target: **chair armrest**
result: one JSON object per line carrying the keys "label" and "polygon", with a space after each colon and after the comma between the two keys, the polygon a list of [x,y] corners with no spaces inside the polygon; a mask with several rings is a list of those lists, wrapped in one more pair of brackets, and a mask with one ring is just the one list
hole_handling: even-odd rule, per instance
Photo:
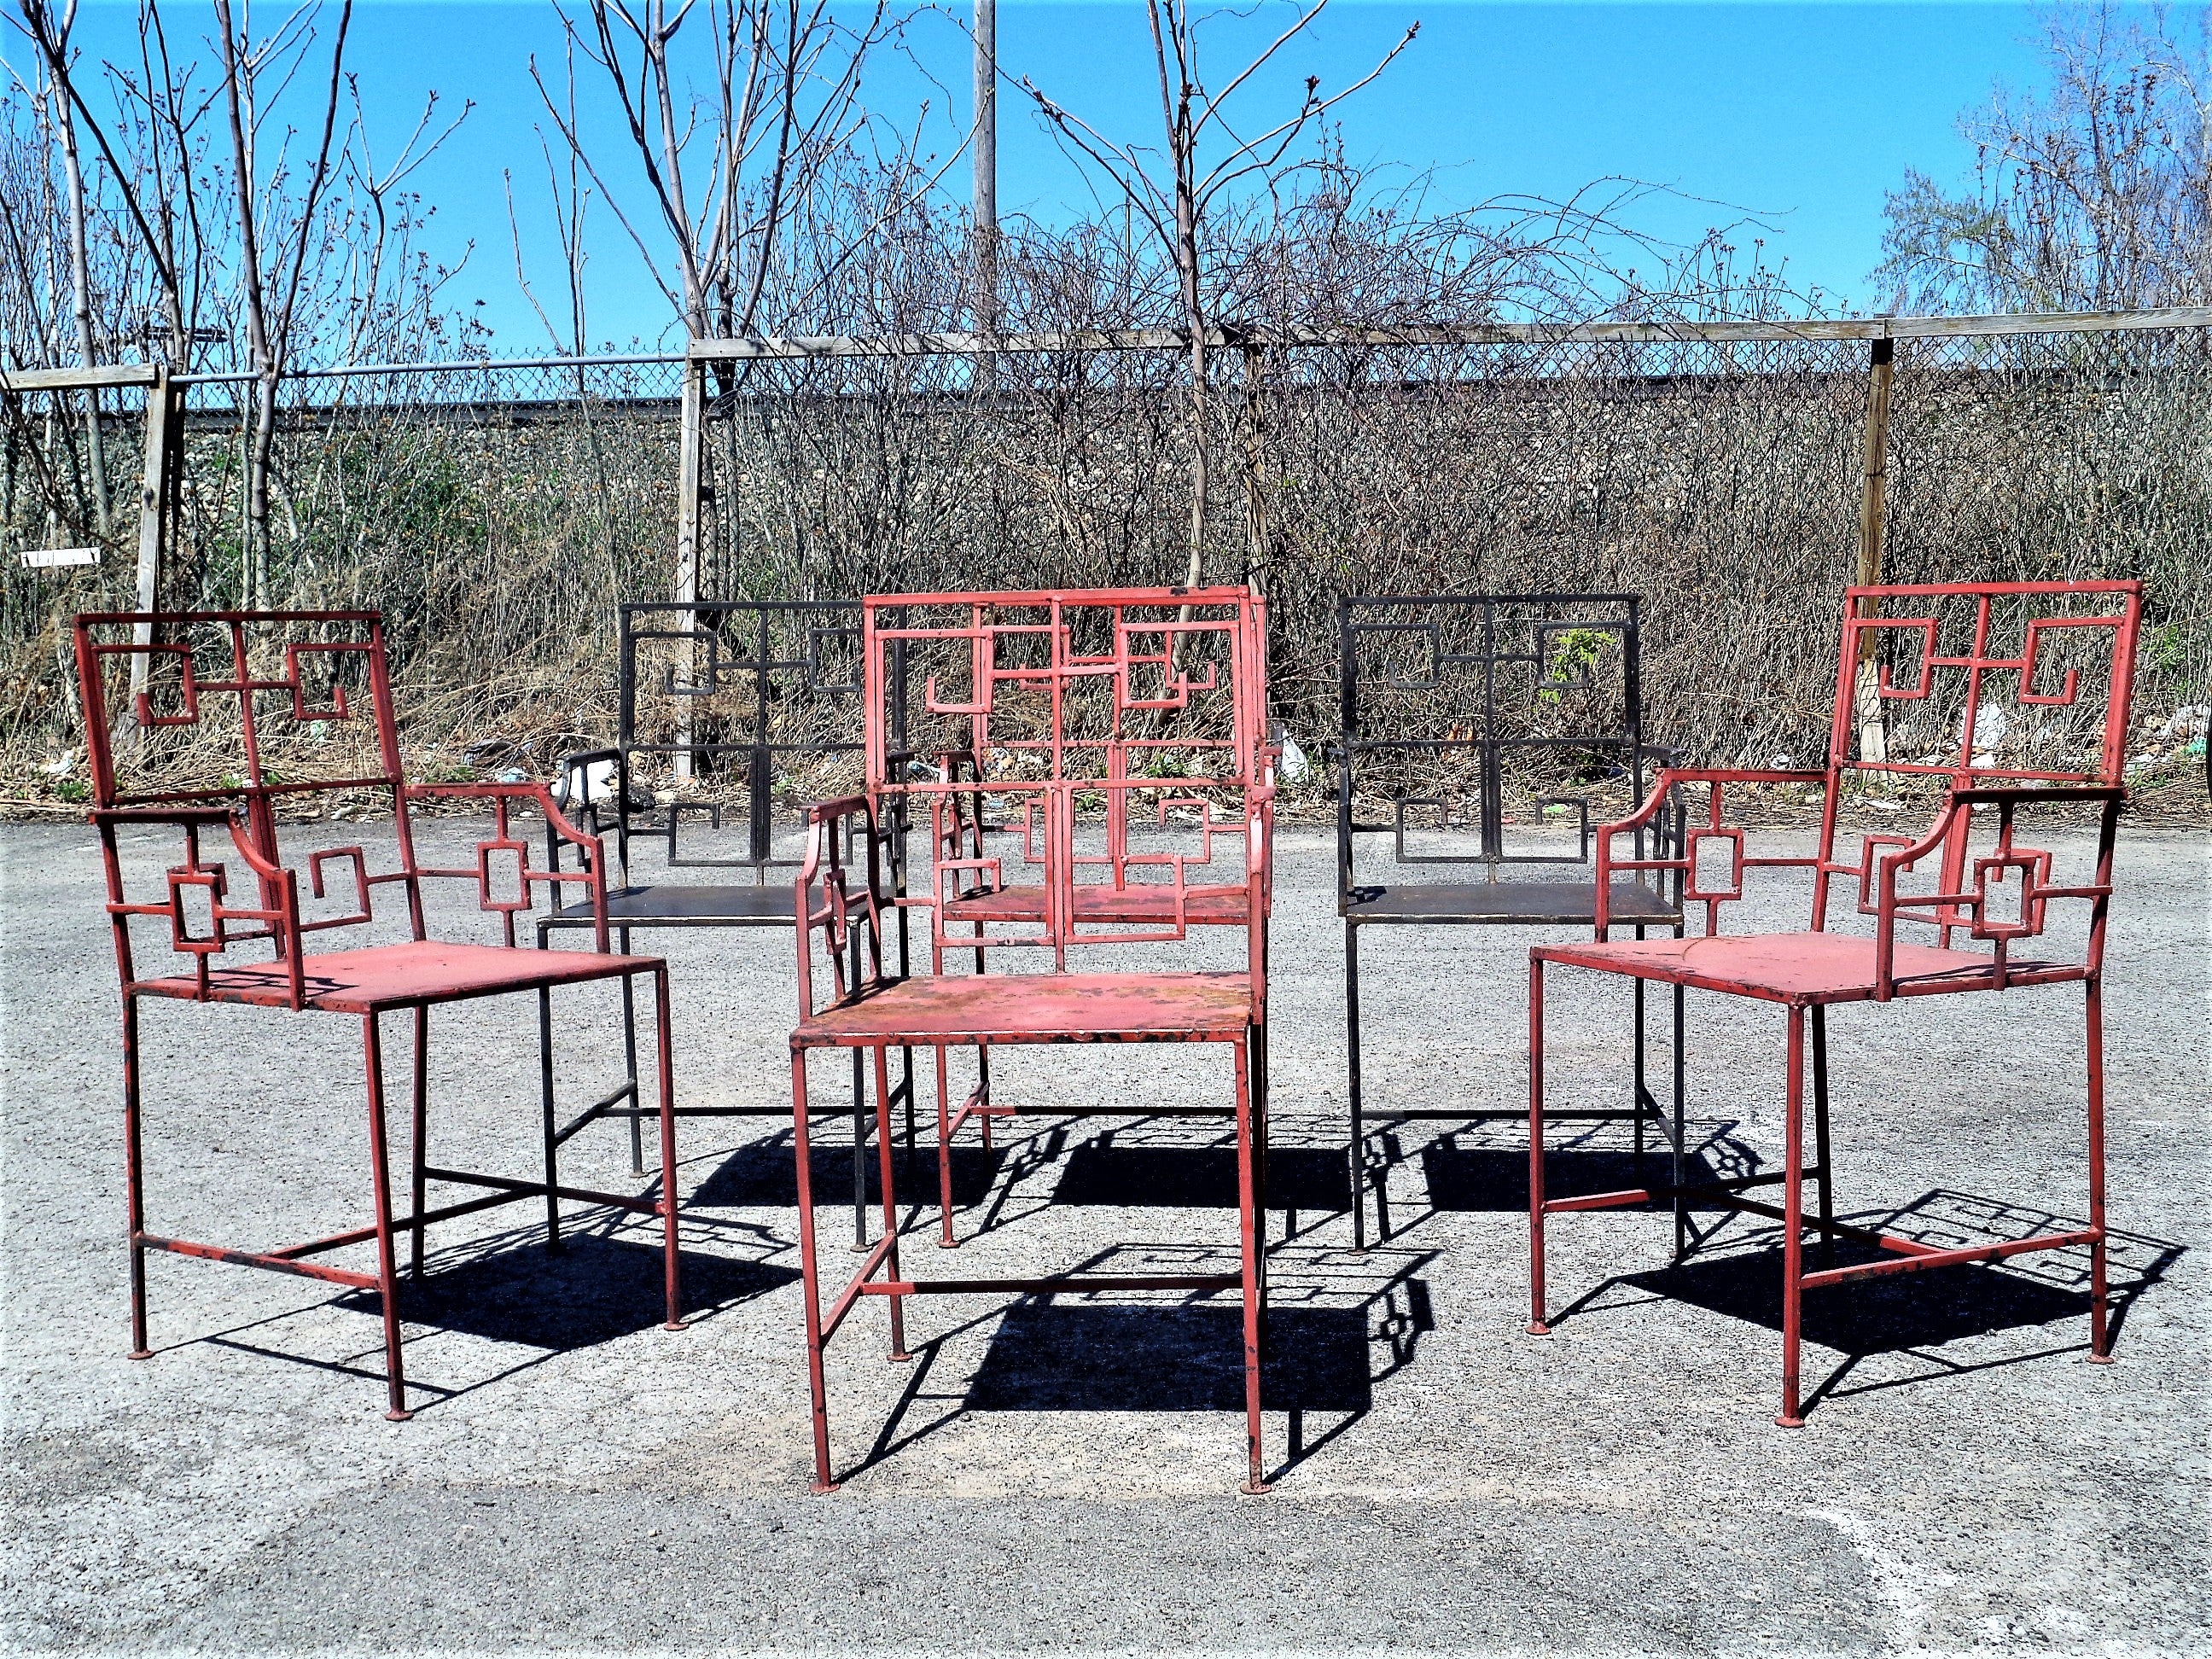
{"label": "chair armrest", "polygon": [[[296,1012],[306,1005],[296,872],[266,855],[254,843],[254,830],[242,811],[220,807],[176,805],[94,809],[87,817],[100,830],[110,886],[106,910],[116,929],[118,965],[127,988],[135,977],[128,925],[133,917],[165,919],[170,924],[171,949],[191,958],[199,1000],[208,999],[211,962],[237,943],[267,941],[287,975],[287,1005]],[[175,827],[185,831],[185,863],[167,872],[167,894],[161,902],[133,902],[126,896],[112,831],[122,825]],[[253,874],[262,902],[231,904],[223,866],[203,859],[200,832],[219,827],[228,830],[235,852]],[[202,891],[212,926],[209,933],[193,933],[186,919],[182,895],[189,889]],[[259,923],[258,931],[232,933],[230,923]]]}
{"label": "chair armrest", "polygon": [[[599,803],[590,799],[587,775],[579,787],[578,774],[587,774],[589,767],[600,764],[620,764],[620,751],[611,747],[572,752],[561,757],[555,765],[556,781],[552,786],[555,799],[567,808],[579,807],[592,834],[603,833],[605,827],[599,817]],[[617,806],[626,808],[627,803],[620,800],[617,785]]]}
{"label": "chair armrest", "polygon": [[[881,836],[871,801],[863,794],[815,803],[807,809],[808,845],[794,883],[798,999],[802,1022],[817,1012],[811,988],[814,933],[820,928],[842,1002],[884,979],[879,913]],[[865,849],[864,886],[854,883],[855,826]],[[817,909],[811,896],[818,885],[823,900]]]}
{"label": "chair armrest", "polygon": [[1741,896],[1740,872],[1736,890],[1726,894],[1704,895],[1692,892],[1695,878],[1687,840],[1677,856],[1619,860],[1613,854],[1616,836],[1646,828],[1681,784],[1706,784],[1711,790],[1707,834],[1725,834],[1735,842],[1739,871],[1746,864],[1816,866],[1818,860],[1780,859],[1747,860],[1741,857],[1741,830],[1723,822],[1723,793],[1729,784],[1826,783],[1828,775],[1825,770],[1759,769],[1679,768],[1669,766],[1662,770],[1644,802],[1626,818],[1595,827],[1595,924],[1596,939],[1605,939],[1610,928],[1610,888],[1615,871],[1671,871],[1678,873],[1681,892],[1704,898],[1708,904],[1708,933],[1717,930],[1718,903]]}
{"label": "chair armrest", "polygon": [[[2125,787],[2111,785],[2064,785],[2054,787],[1983,786],[1955,791],[1946,798],[1928,830],[1915,842],[1902,836],[1868,836],[1863,842],[1858,909],[1875,918],[1876,971],[1874,1000],[1887,1002],[1895,994],[1894,961],[1896,925],[1900,917],[1940,927],[1940,943],[1948,949],[1953,929],[1965,927],[1972,938],[1992,944],[1994,988],[2008,983],[2008,952],[2012,942],[2043,934],[2047,905],[2053,899],[2083,899],[2093,906],[2087,966],[2092,975],[2100,970],[2106,908],[2112,892],[2112,859],[2118,815],[2129,797]],[[2052,854],[2014,842],[2014,820],[2019,807],[2069,802],[2103,805],[2095,878],[2084,885],[2051,884]],[[2017,921],[1996,921],[1987,914],[1990,872],[2018,871],[2021,884]],[[1899,896],[1897,879],[1940,848],[1944,866],[1936,892]],[[1997,839],[1989,854],[1972,860],[1970,878],[1968,836],[1975,807],[1996,806],[1999,818]]]}
{"label": "chair armrest", "polygon": [[[501,913],[507,946],[515,946],[514,915],[534,908],[533,887],[542,884],[552,887],[556,902],[562,884],[582,884],[592,905],[595,948],[604,953],[611,948],[603,843],[599,835],[579,828],[563,814],[546,785],[537,782],[505,783],[404,784],[398,792],[403,801],[450,799],[489,800],[493,805],[495,823],[495,837],[477,843],[477,862],[471,869],[412,868],[413,876],[471,878],[478,884],[481,908]],[[582,856],[580,870],[536,869],[530,864],[528,844],[510,836],[509,812],[515,803],[532,803],[543,811],[549,832],[578,848]],[[516,858],[522,896],[516,900],[495,899],[491,890],[489,861],[493,851],[510,852]]]}
{"label": "chair armrest", "polygon": [[[287,974],[289,1006],[295,1012],[305,1008],[304,947],[300,921],[297,874],[293,869],[263,855],[252,844],[252,831],[243,817],[229,817],[228,827],[235,852],[262,882],[264,895],[275,903],[253,909],[228,909],[228,914],[264,921],[270,927],[271,940]],[[203,957],[195,964],[204,971],[206,959]]]}
{"label": "chair armrest", "polygon": [[2032,805],[2051,801],[2126,803],[2130,793],[2124,787],[2117,785],[2064,785],[2050,787],[2020,786],[2016,787],[1978,786],[1954,792],[1948,799],[1954,805]]}

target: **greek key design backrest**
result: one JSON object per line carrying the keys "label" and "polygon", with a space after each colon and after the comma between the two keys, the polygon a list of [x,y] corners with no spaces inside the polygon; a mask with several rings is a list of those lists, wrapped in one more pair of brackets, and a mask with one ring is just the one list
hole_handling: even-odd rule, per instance
{"label": "greek key design backrest", "polygon": [[[933,941],[938,951],[1027,945],[1052,951],[1058,969],[1072,945],[1183,939],[1192,902],[1243,892],[1254,917],[1265,911],[1273,773],[1267,720],[1264,606],[1249,590],[1219,587],[881,596],[864,600],[869,789],[879,803],[899,804],[931,837]],[[1024,895],[1023,916],[949,927],[946,903],[991,893]],[[1097,900],[1148,905],[1140,920],[1098,920]],[[903,677],[904,730],[892,717]]]}
{"label": "greek key design backrest", "polygon": [[398,750],[380,614],[368,611],[272,613],[88,614],[75,620],[75,638],[95,805],[104,810],[247,801],[260,810],[296,797],[349,792],[389,794],[400,782]]}
{"label": "greek key design backrest", "polygon": [[[1493,879],[1500,865],[1585,865],[1590,860],[1590,825],[1641,798],[1647,768],[1639,691],[1639,601],[1635,596],[1593,594],[1347,597],[1340,603],[1340,838],[1343,881],[1352,883],[1352,836],[1387,832],[1399,865],[1483,864]],[[1389,812],[1382,822],[1358,817],[1378,803]],[[1574,832],[1570,842],[1544,832],[1546,825]]]}
{"label": "greek key design backrest", "polygon": [[[743,869],[764,881],[767,871],[798,862],[772,855],[774,807],[779,794],[800,804],[850,793],[861,783],[860,612],[858,605],[840,601],[625,604],[621,610],[617,781],[606,811],[616,817],[620,860],[628,866],[631,836],[662,838],[672,867]],[[742,854],[687,848],[679,828],[702,820],[712,829],[744,825]]]}
{"label": "greek key design backrest", "polygon": [[2137,581],[1853,587],[1847,592],[1829,764],[1840,774],[1877,772],[1901,780],[1925,777],[1959,789],[1977,784],[2120,782],[2142,597]]}
{"label": "greek key design backrest", "polygon": [[[2004,790],[2118,786],[2123,781],[2142,597],[2138,581],[1856,586],[1847,591],[1832,729],[1814,926],[1825,926],[1830,877],[1855,884],[1857,913],[1917,921],[1940,928],[1947,946],[1957,929],[2002,951],[2009,942],[2042,934],[2050,899],[2098,899],[2093,951],[2101,948],[2101,895],[2107,891],[2118,801],[2105,804],[2097,875],[2084,883],[2054,877],[2052,854],[2015,840],[2017,805]],[[1919,786],[1973,805],[1943,817],[1940,837],[1875,832],[1838,845],[1839,803],[1861,788],[1879,793]],[[1936,867],[1908,890],[1899,878],[1931,858]]]}

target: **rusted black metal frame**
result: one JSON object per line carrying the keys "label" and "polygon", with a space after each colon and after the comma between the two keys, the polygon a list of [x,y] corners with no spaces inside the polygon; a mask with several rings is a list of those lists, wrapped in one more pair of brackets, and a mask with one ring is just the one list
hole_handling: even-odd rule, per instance
{"label": "rusted black metal frame", "polygon": [[[801,860],[774,856],[772,779],[778,757],[861,753],[860,684],[823,684],[817,647],[823,638],[848,635],[858,646],[862,616],[858,603],[836,600],[722,601],[626,601],[618,609],[617,730],[613,747],[569,754],[560,763],[568,797],[595,833],[615,832],[620,896],[630,893],[629,845],[634,836],[665,836],[669,869],[750,870],[753,890],[787,899],[784,889],[766,886],[769,871],[796,868]],[[665,817],[658,825],[633,808],[632,765],[638,755],[687,756],[694,762],[744,756],[748,784],[747,852],[739,858],[687,858],[678,855],[679,803],[653,804]],[[754,684],[752,725],[747,741],[653,744],[637,738],[638,641],[680,641],[708,653],[688,688],[668,682],[665,695],[710,696],[724,676],[750,675]],[[779,671],[803,672],[805,689],[848,697],[854,708],[853,738],[842,742],[778,744],[771,730],[775,677]],[[634,1170],[642,1169],[644,1119],[654,1115],[641,1101],[634,998],[623,982],[624,1080],[557,1132],[556,1144],[602,1117],[628,1120]],[[791,928],[796,921],[787,902],[765,914],[702,916],[676,914],[627,917],[616,923],[617,949],[629,953],[632,928]],[[854,1128],[853,1208],[856,1249],[867,1249],[866,1129],[862,1061],[854,1054],[851,1106],[817,1111],[817,1117],[851,1116]],[[884,860],[896,898],[907,893],[906,823],[902,801],[886,817]],[[772,623],[778,618],[818,618],[835,626],[807,625],[808,652],[804,657],[773,657]],[[903,1107],[906,1150],[910,1159],[916,1135],[912,1054],[902,1049],[901,1075],[892,1100]],[[677,1106],[677,1116],[783,1118],[789,1109],[781,1106]],[[732,614],[748,615],[753,623],[751,655],[733,659],[720,654],[725,623]],[[611,760],[617,769],[612,801],[587,799],[586,769]],[[544,949],[554,930],[588,926],[588,918],[554,914],[538,921],[538,944]],[[905,676],[900,672],[892,690],[893,730],[903,737],[905,718]],[[897,948],[902,975],[910,968],[907,911],[898,908]],[[709,825],[722,827],[721,806],[707,806]],[[549,842],[549,856],[558,868],[558,849]]]}
{"label": "rusted black metal frame", "polygon": [[[1640,701],[1640,598],[1632,594],[1546,593],[1344,596],[1339,602],[1340,710],[1338,830],[1339,905],[1344,924],[1349,1118],[1347,1152],[1355,1248],[1365,1247],[1368,1126],[1414,1121],[1518,1121],[1522,1110],[1408,1106],[1374,1110],[1364,1100],[1358,938],[1363,926],[1587,926],[1592,919],[1579,905],[1563,903],[1556,913],[1529,915],[1438,909],[1413,917],[1359,914],[1357,903],[1355,836],[1390,834],[1399,865],[1481,863],[1487,884],[1496,885],[1499,866],[1568,864],[1589,868],[1589,813],[1583,797],[1548,799],[1544,805],[1573,804],[1581,813],[1582,844],[1577,856],[1510,854],[1504,847],[1504,757],[1516,748],[1616,751],[1641,800],[1647,759],[1668,760],[1670,753],[1644,743]],[[1618,607],[1618,615],[1560,617],[1557,627],[1600,629],[1622,640],[1623,719],[1620,731],[1543,739],[1499,736],[1498,667],[1518,660],[1544,665],[1540,643],[1534,654],[1497,648],[1497,611],[1507,606]],[[1480,610],[1485,639],[1480,654],[1452,656],[1452,663],[1481,668],[1480,727],[1468,738],[1407,738],[1369,734],[1360,708],[1358,638],[1364,632],[1433,633],[1437,611]],[[1401,799],[1391,823],[1361,823],[1354,818],[1354,776],[1362,756],[1418,750],[1437,753],[1472,749],[1480,756],[1476,853],[1468,856],[1408,854],[1404,846],[1407,800]],[[1656,1124],[1670,1151],[1678,1189],[1686,1174],[1682,993],[1673,997],[1672,1101],[1663,1109],[1649,1087],[1644,1000],[1640,980],[1636,989],[1632,1101],[1626,1109],[1590,1109],[1571,1114],[1578,1121],[1632,1121],[1638,1165],[1645,1156],[1647,1125]],[[1679,878],[1666,915],[1634,925],[1638,939],[1650,924],[1682,931]],[[1387,1162],[1374,1171],[1379,1226],[1387,1225]],[[1674,1204],[1678,1244],[1689,1224],[1679,1196]],[[1662,843],[1677,830],[1670,822],[1656,832]],[[1377,621],[1361,623],[1361,610],[1377,612]]]}

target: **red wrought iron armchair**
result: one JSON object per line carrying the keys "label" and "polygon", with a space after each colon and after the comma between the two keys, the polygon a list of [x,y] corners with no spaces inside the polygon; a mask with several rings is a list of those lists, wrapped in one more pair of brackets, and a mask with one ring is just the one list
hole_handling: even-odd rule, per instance
{"label": "red wrought iron armchair", "polygon": [[[1594,970],[1784,1005],[1786,1010],[1785,1149],[1780,1171],[1681,1188],[1686,1196],[1782,1223],[1782,1426],[1801,1426],[1801,1309],[1803,1292],[1877,1276],[2086,1245],[2090,1254],[2090,1357],[2110,1360],[2105,1206],[2101,975],[2142,589],[2135,581],[1854,587],[1848,593],[1827,763],[1821,771],[1668,769],[1634,817],[1598,830],[1596,940],[1530,951],[1531,1334],[1547,1334],[1546,1222],[1551,1215],[1673,1198],[1676,1188],[1649,1188],[1547,1200],[1544,1185],[1544,992],[1547,964]],[[1836,1220],[1830,1199],[1826,1007],[1838,1004],[2004,990],[2077,982],[2086,990],[2087,1225],[2027,1237],[1946,1248]],[[1752,854],[1744,827],[1729,821],[1728,792],[1771,785],[1812,785],[1825,792],[1818,846],[1811,856]],[[1606,897],[1613,872],[1673,872],[1704,926],[1698,937],[1607,942]],[[1743,897],[1746,872],[1765,868],[1808,871],[1813,891],[1808,928],[1797,933],[1730,935],[1720,932],[1723,906]],[[1864,834],[1854,855],[1840,850],[1838,817],[1846,792],[1869,783],[1908,787],[1942,787],[1933,820],[1921,835]],[[2094,861],[2087,879],[2057,879],[2053,854],[2018,839],[2016,819],[2052,807],[2098,815]],[[1615,842],[1649,823],[1674,793],[1705,792],[1675,857],[1618,858]],[[2065,905],[2085,907],[2081,950],[2045,956],[2021,953]],[[1871,1259],[1803,1270],[1807,1230],[1868,1247]],[[1832,930],[1830,900],[1840,879],[1869,930]],[[1803,1113],[1809,1030],[1816,1161],[1805,1165]],[[1750,1187],[1781,1185],[1779,1206],[1745,1196]],[[1804,1182],[1820,1182],[1818,1213],[1804,1214]],[[1932,930],[1932,945],[1899,938],[1901,925]]]}
{"label": "red wrought iron armchair", "polygon": [[[893,1359],[907,1359],[903,1304],[909,1295],[1009,1291],[1040,1295],[1117,1289],[1240,1292],[1243,1303],[1249,1492],[1264,1490],[1259,1394],[1264,1235],[1266,934],[1272,873],[1272,787],[1259,686],[1265,639],[1259,603],[1243,589],[883,597],[866,601],[871,794],[817,805],[799,890],[801,1021],[790,1039],[817,1491],[834,1490],[823,1368],[825,1347],[864,1297],[888,1298]],[[941,1152],[954,1125],[989,1105],[985,1082],[953,1113],[945,1084],[949,1050],[1000,1047],[1054,1042],[1218,1042],[1231,1049],[1239,1194],[1238,1272],[926,1281],[902,1270],[889,1133],[890,1050],[927,1048],[938,1059]],[[871,1054],[877,1095],[883,1236],[824,1310],[809,1190],[808,1054],[840,1047]],[[878,899],[890,801],[903,799],[933,831],[930,886],[905,903],[932,908],[933,973],[905,978],[884,967]],[[1079,972],[1079,953],[1109,946],[1186,940],[1203,912],[1242,931],[1239,971]],[[958,735],[914,748],[940,761],[910,765],[892,749],[882,714],[891,656],[902,651],[927,679],[915,720],[944,723]],[[1006,858],[983,851],[975,814],[986,793],[1018,831],[1036,879],[1008,883]],[[1127,837],[1150,806],[1176,851],[1133,851]],[[983,971],[1010,953],[1035,971]],[[825,967],[834,994],[816,1000]],[[1228,871],[1210,870],[1218,842]]]}
{"label": "red wrought iron armchair", "polygon": [[[932,885],[911,902],[931,912],[932,972],[944,974],[948,952],[966,952],[975,973],[987,971],[989,946],[975,945],[994,927],[1063,921],[1069,939],[1115,929],[1167,928],[1179,940],[1192,928],[1250,928],[1244,873],[1217,867],[1212,801],[1176,792],[1165,766],[1249,782],[1270,777],[1275,750],[1268,740],[1265,600],[1240,589],[1241,629],[1180,626],[1199,614],[1176,589],[1085,591],[1074,614],[1175,619],[1177,630],[1160,635],[1175,660],[1124,665],[1110,706],[1099,710],[1093,742],[1074,744],[1108,779],[1091,804],[1097,826],[1086,851],[1068,842],[1065,858],[1048,855],[1043,800],[998,787],[1008,770],[1066,765],[1051,735],[1041,736],[1012,708],[1000,713],[993,698],[949,705],[930,692],[908,732],[908,694],[911,681],[936,674],[1019,684],[1034,677],[1008,668],[998,635],[975,635],[988,617],[1008,617],[1004,596],[953,596],[968,608],[963,627],[922,624],[910,634],[894,599],[868,602],[878,647],[866,707],[876,714],[869,746],[869,787],[888,820],[928,825]],[[1013,1115],[1015,1108],[994,1097],[988,1048],[977,1050],[975,1085],[956,1109],[949,1102],[945,1052],[937,1054],[940,1246],[958,1247],[953,1222],[952,1140],[972,1121],[988,1150],[994,1120]],[[1201,640],[1216,647],[1193,690],[1229,707],[1194,710],[1188,698],[1146,699],[1129,672],[1182,671],[1182,658]],[[1145,851],[1133,837],[1165,830],[1176,818],[1198,829],[1196,851]],[[1079,1118],[1127,1115],[1119,1105],[1055,1102],[1054,1115]],[[1255,1048],[1256,1085],[1265,1097],[1265,1040]],[[1184,1107],[1179,1116],[1227,1115],[1228,1109]],[[1097,663],[1074,672],[1078,682],[1101,678]],[[1001,623],[1007,641],[1024,639],[1024,626]],[[1131,813],[1143,796],[1152,814]],[[1062,709],[1060,743],[1072,731]]]}
{"label": "red wrought iron armchair", "polygon": [[[395,1238],[410,1237],[410,1274],[419,1275],[429,1224],[533,1197],[544,1200],[548,1244],[559,1247],[562,1198],[659,1216],[662,1223],[666,1328],[680,1329],[666,969],[658,957],[610,955],[601,844],[567,822],[540,784],[410,784],[403,776],[381,621],[375,611],[88,614],[75,619],[75,644],[121,995],[132,1358],[149,1358],[146,1254],[159,1250],[268,1269],[377,1293],[382,1307],[390,1418],[410,1417],[403,1366]],[[258,1250],[165,1236],[146,1225],[140,1006],[149,999],[356,1016],[362,1024],[373,1222],[304,1243]],[[550,993],[560,985],[652,978],[657,1020],[661,1163],[658,1195],[647,1198],[562,1186],[557,1178]],[[434,1006],[525,991],[537,994],[545,1177],[532,1182],[428,1164],[428,1018]],[[378,869],[358,842],[287,857],[279,818],[311,803],[392,810],[395,861]],[[410,1206],[396,1214],[392,1189],[380,1016],[413,1013]],[[411,808],[432,801],[469,803],[493,812],[494,830],[461,867],[434,867],[419,857]],[[567,887],[593,907],[598,951],[516,949],[516,920]],[[502,944],[450,943],[431,938],[426,920],[425,883],[440,878],[473,883],[481,909],[497,917]],[[182,832],[182,858],[150,896],[135,898],[118,830],[165,828]],[[580,854],[580,869],[538,868],[515,819],[532,809]],[[132,924],[154,924],[182,971],[143,974]],[[397,942],[315,949],[324,935],[381,924]],[[374,1270],[334,1265],[316,1258],[362,1243],[374,1245]],[[429,1208],[431,1182],[471,1188],[476,1195]],[[398,918],[379,917],[377,897],[396,889]],[[266,960],[237,960],[240,946],[266,950]]]}

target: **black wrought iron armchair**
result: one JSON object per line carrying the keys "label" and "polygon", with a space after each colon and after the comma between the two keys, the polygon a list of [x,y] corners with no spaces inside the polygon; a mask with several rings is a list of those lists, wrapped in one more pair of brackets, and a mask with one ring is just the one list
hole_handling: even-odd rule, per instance
{"label": "black wrought iron armchair", "polygon": [[[863,762],[859,605],[842,601],[632,602],[620,606],[617,731],[614,745],[564,757],[555,791],[574,817],[611,841],[614,868],[606,898],[606,922],[626,953],[633,928],[794,928],[789,878],[800,860],[775,851],[775,808],[780,792],[790,799],[795,831],[808,802],[847,793],[861,780]],[[644,1154],[634,1019],[624,1003],[627,1076],[572,1128],[600,1115],[629,1120],[634,1161]],[[865,1127],[854,1072],[854,1219],[860,1243],[866,1243]],[[903,820],[886,824],[887,899],[905,890]],[[688,1104],[676,1107],[678,1116],[785,1116],[785,1107]],[[538,923],[540,946],[556,931],[590,926],[587,906],[568,905]],[[657,841],[661,869],[641,880],[633,853]],[[903,910],[895,936],[901,972],[908,966]],[[913,1135],[910,1071],[904,1089],[909,1145]],[[687,832],[702,824],[713,842],[699,846]],[[892,718],[903,713],[902,686],[893,689]],[[742,852],[727,845],[736,824],[743,827]]]}
{"label": "black wrought iron armchair", "polygon": [[[1347,597],[1340,602],[1339,888],[1345,945],[1352,1185],[1355,1243],[1365,1243],[1365,1198],[1372,1176],[1387,1228],[1387,1158],[1369,1167],[1369,1125],[1416,1120],[1519,1119],[1521,1111],[1447,1105],[1370,1107],[1364,1092],[1358,968],[1358,932],[1367,926],[1501,925],[1591,927],[1597,913],[1591,836],[1593,798],[1641,799],[1646,776],[1672,757],[1644,743],[1639,689],[1639,600],[1632,595],[1553,594]],[[1658,1124],[1678,1163],[1683,1156],[1677,1000],[1675,1091],[1671,1110],[1662,1110],[1647,1084],[1643,1004],[1638,1003],[1633,1094],[1628,1107],[1584,1115],[1632,1121],[1636,1157],[1644,1156],[1646,1124]],[[1681,931],[1680,880],[1616,880],[1608,896],[1613,923]],[[1377,870],[1362,869],[1361,840],[1387,836],[1391,858]],[[1670,819],[1650,831],[1656,845],[1674,831]],[[1381,803],[1389,817],[1362,818]]]}

